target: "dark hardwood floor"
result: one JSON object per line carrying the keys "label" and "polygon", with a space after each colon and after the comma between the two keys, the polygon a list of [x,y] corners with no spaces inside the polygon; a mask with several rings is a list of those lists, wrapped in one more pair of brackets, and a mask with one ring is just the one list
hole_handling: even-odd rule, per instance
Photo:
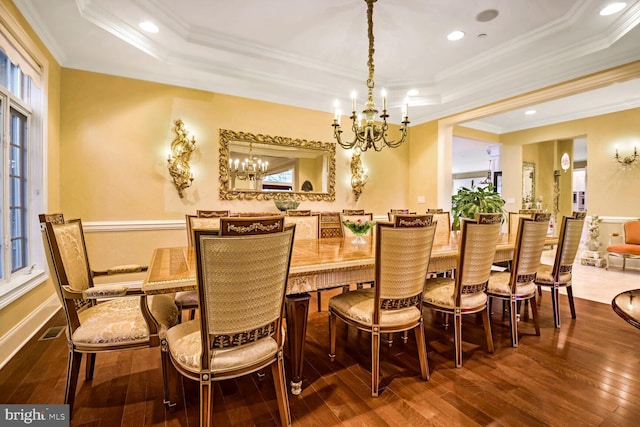
{"label": "dark hardwood floor", "polygon": [[[464,366],[460,370],[453,367],[452,329],[444,330],[438,317],[426,312],[430,381],[420,381],[416,348],[412,333],[406,346],[398,338],[392,347],[384,347],[381,354],[382,390],[379,398],[370,398],[370,340],[368,335],[339,324],[336,362],[328,360],[328,323],[326,311],[310,313],[307,343],[304,388],[300,396],[289,395],[293,424],[299,426],[470,425],[541,426],[637,426],[640,419],[640,332],[614,314],[609,305],[581,299],[576,299],[577,319],[571,320],[566,297],[561,297],[562,328],[553,328],[550,294],[544,291],[540,309],[541,337],[534,336],[532,323],[523,319],[519,326],[523,334],[518,349],[510,348],[508,320],[498,312],[491,317],[496,350],[494,355],[486,352],[481,319],[473,315],[465,317],[463,326]],[[198,386],[186,379],[175,393],[181,398],[173,413],[163,408],[159,348],[98,355],[94,380],[86,382],[81,372],[72,426],[198,426]],[[63,403],[67,358],[66,342],[63,335],[54,340],[29,342],[0,372],[0,403]],[[261,381],[256,374],[215,386],[214,417],[216,425],[278,425],[278,415],[270,370],[266,370],[266,376]],[[64,324],[60,313],[47,326]]]}

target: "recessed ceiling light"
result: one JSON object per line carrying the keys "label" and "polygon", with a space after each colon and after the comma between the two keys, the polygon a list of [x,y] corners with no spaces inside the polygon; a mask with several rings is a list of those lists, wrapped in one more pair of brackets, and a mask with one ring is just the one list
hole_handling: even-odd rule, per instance
{"label": "recessed ceiling light", "polygon": [[150,33],[158,33],[159,29],[157,25],[152,22],[148,21],[144,21],[139,23],[139,27],[143,30]]}
{"label": "recessed ceiling light", "polygon": [[524,113],[527,115],[532,115],[536,114],[536,110],[528,110]]}
{"label": "recessed ceiling light", "polygon": [[626,7],[626,3],[622,2],[614,2],[616,3],[611,3],[606,6],[602,9],[600,10],[599,15],[604,16],[608,16],[616,13],[622,10]]}
{"label": "recessed ceiling light", "polygon": [[452,32],[448,34],[447,39],[451,41],[455,41],[459,40],[463,38],[465,34],[463,31],[461,31],[455,30],[457,31],[452,31]]}
{"label": "recessed ceiling light", "polygon": [[417,96],[419,94],[419,90],[417,89],[411,89],[407,92],[407,96]]}
{"label": "recessed ceiling light", "polygon": [[487,9],[477,14],[476,19],[479,22],[488,22],[496,18],[499,14],[498,10],[494,9]]}

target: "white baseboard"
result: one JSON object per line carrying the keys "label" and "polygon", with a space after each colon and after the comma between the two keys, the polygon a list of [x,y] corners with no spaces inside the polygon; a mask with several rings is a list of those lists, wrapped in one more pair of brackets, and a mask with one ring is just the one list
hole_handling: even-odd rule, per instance
{"label": "white baseboard", "polygon": [[57,295],[54,293],[29,315],[2,337],[0,339],[0,370],[53,316],[61,307]]}

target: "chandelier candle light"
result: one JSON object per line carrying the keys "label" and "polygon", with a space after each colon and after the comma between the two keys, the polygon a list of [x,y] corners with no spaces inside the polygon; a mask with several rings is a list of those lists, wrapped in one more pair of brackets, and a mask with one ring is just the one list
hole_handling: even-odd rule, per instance
{"label": "chandelier candle light", "polygon": [[249,143],[249,157],[241,162],[237,159],[229,159],[229,170],[232,180],[232,185],[235,189],[235,179],[245,180],[249,181],[249,185],[250,189],[255,190],[256,188],[256,181],[262,180],[267,173],[268,169],[268,162],[263,162],[259,159],[254,158],[251,143]]}
{"label": "chandelier candle light", "polygon": [[375,124],[375,117],[378,112],[373,98],[374,82],[374,59],[373,10],[373,3],[377,0],[364,0],[367,4],[368,34],[369,45],[368,54],[368,62],[367,97],[365,108],[362,112],[363,116],[356,113],[357,107],[357,95],[355,91],[351,93],[352,105],[352,113],[350,117],[352,121],[352,129],[354,133],[354,139],[350,142],[343,142],[341,136],[342,132],[341,125],[341,113],[337,100],[334,104],[334,118],[332,126],[334,127],[334,136],[339,145],[346,149],[359,148],[362,153],[370,148],[380,152],[386,146],[393,148],[400,146],[405,141],[409,122],[408,115],[408,99],[406,99],[402,114],[401,138],[396,142],[387,140],[388,121],[386,91],[382,89],[382,105],[381,124]]}

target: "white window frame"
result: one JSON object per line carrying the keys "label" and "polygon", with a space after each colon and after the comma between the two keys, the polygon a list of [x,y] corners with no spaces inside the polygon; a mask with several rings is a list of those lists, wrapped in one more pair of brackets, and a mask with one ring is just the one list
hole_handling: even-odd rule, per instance
{"label": "white window frame", "polygon": [[26,201],[28,216],[28,266],[11,274],[10,258],[3,258],[3,277],[0,281],[0,310],[41,284],[48,278],[38,218],[38,214],[46,212],[47,189],[46,184],[47,169],[46,158],[47,100],[47,82],[48,63],[45,57],[18,23],[17,23],[0,3],[0,45],[13,63],[20,65],[22,71],[32,78],[29,105],[25,106],[23,101],[17,100],[3,86],[0,94],[4,108],[0,139],[2,146],[0,160],[3,164],[1,180],[2,184],[1,212],[0,221],[3,221],[3,235],[0,242],[3,246],[3,256],[9,251],[10,221],[7,208],[9,203],[8,156],[10,106],[27,115],[28,125],[27,160],[27,188]]}

